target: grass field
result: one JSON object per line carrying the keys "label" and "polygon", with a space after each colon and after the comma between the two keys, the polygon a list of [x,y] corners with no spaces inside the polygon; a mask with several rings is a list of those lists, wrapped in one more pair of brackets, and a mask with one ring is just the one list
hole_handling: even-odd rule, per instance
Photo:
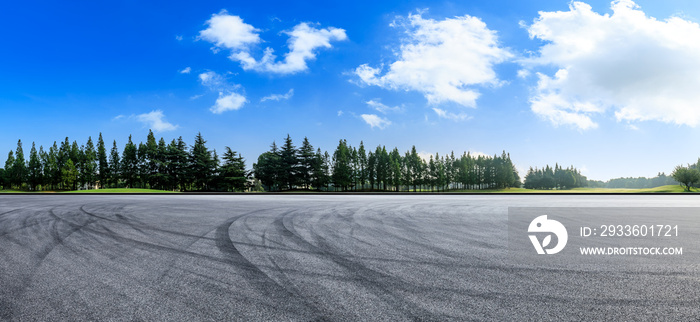
{"label": "grass field", "polygon": [[176,193],[178,192],[160,190],[150,189],[143,189],[133,188],[135,189],[127,188],[111,188],[109,189],[80,190],[72,191],[37,191],[39,192],[16,190],[0,190],[0,193],[56,193]]}
{"label": "grass field", "polygon": [[[659,193],[687,193],[680,185],[666,185],[661,187],[638,189],[620,189],[598,188],[578,188],[567,190],[539,190],[519,188],[476,190],[452,190],[443,193],[521,193],[525,194],[530,193],[549,193],[553,194],[566,193]],[[148,189],[112,188],[110,189],[83,190],[75,191],[46,191],[36,192],[16,190],[0,190],[0,193],[178,193],[178,192]],[[294,191],[286,191],[286,193],[303,193],[316,194],[321,192],[306,190],[296,190]],[[700,192],[700,189],[692,188],[690,193],[695,193]],[[418,191],[422,193],[430,193],[430,191]],[[350,190],[349,194],[354,193]]]}
{"label": "grass field", "polygon": [[[453,191],[456,192],[481,193],[550,193],[554,194],[561,193],[688,193],[679,185],[667,185],[653,188],[633,189],[626,189],[622,188],[618,189],[604,188],[576,188],[568,190],[542,190],[518,188],[499,189],[491,190],[465,190]],[[691,187],[691,193],[700,192],[700,190]]]}

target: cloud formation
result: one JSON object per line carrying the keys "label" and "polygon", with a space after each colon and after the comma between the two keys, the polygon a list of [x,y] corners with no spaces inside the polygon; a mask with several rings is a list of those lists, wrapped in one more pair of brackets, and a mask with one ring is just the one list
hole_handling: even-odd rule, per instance
{"label": "cloud formation", "polygon": [[231,51],[229,58],[240,63],[243,69],[280,74],[292,74],[304,71],[308,69],[307,61],[314,60],[318,49],[323,48],[332,48],[331,41],[340,41],[348,39],[345,30],[333,27],[318,29],[304,22],[298,24],[290,31],[284,31],[289,37],[287,44],[289,51],[285,54],[283,60],[278,61],[273,49],[269,47],[265,48],[262,58],[258,61],[251,53],[254,46],[262,41],[259,35],[260,30],[244,22],[239,16],[231,15],[224,10],[214,15],[206,23],[207,29],[200,31],[199,38],[215,44],[215,51],[222,49],[227,49]]}
{"label": "cloud formation", "polygon": [[218,98],[215,103],[210,109],[211,112],[215,114],[220,114],[227,111],[236,110],[240,109],[247,101],[247,100],[244,96],[237,93],[231,93],[225,94],[221,91]]}
{"label": "cloud formation", "polygon": [[243,95],[236,92],[240,87],[240,85],[229,83],[224,76],[212,71],[199,74],[199,79],[202,85],[210,89],[211,91],[218,92],[218,97],[214,104],[210,109],[211,112],[215,114],[220,114],[227,111],[236,110],[242,108],[244,104],[248,102],[247,98]]}
{"label": "cloud formation", "polygon": [[383,114],[387,114],[389,112],[399,112],[402,110],[401,107],[397,106],[391,107],[386,105],[382,103],[377,100],[370,100],[366,102],[367,105],[372,108]]}
{"label": "cloud formation", "polygon": [[487,28],[486,24],[478,18],[467,15],[438,21],[431,19],[423,19],[421,14],[411,14],[406,18],[401,18],[391,25],[405,27],[406,35],[396,52],[397,60],[389,65],[385,72],[383,67],[371,67],[368,63],[355,68],[355,73],[364,84],[395,90],[417,91],[423,94],[430,104],[453,102],[466,107],[475,107],[479,93],[475,86],[486,85],[498,86],[500,82],[492,66],[507,60],[513,56],[508,50],[500,46],[495,32]]}
{"label": "cloud formation", "polygon": [[187,67],[179,71],[179,73],[184,74],[190,74],[191,70],[191,67]]}
{"label": "cloud formation", "polygon": [[457,113],[449,112],[443,109],[437,108],[432,108],[433,111],[441,118],[443,118],[455,121],[462,121],[470,119],[470,118],[467,114],[463,112]]}
{"label": "cloud formation", "polygon": [[261,40],[258,34],[260,30],[255,28],[251,25],[246,23],[238,16],[228,14],[226,10],[222,10],[219,14],[213,14],[211,18],[206,22],[207,29],[200,31],[199,38],[215,44],[218,48],[225,48],[233,50],[247,50],[249,46],[261,42]]}
{"label": "cloud formation", "polygon": [[286,94],[273,94],[263,97],[260,101],[260,102],[264,102],[270,100],[274,101],[287,100],[291,98],[294,94],[294,89],[290,89]]}
{"label": "cloud formation", "polygon": [[375,114],[362,114],[361,117],[371,128],[375,128],[383,129],[390,125],[391,125],[391,123],[388,119],[384,118],[381,117]]}
{"label": "cloud formation", "polygon": [[148,113],[141,114],[135,116],[135,119],[151,129],[156,132],[163,132],[175,130],[180,126],[174,125],[166,121],[163,112],[160,110],[155,110]]}
{"label": "cloud formation", "polygon": [[591,5],[581,2],[572,2],[568,11],[542,12],[527,29],[531,37],[547,42],[539,50],[538,55],[523,61],[524,65],[531,68],[539,66],[553,66],[557,69],[553,74],[537,73],[538,81],[533,95],[530,100],[532,111],[556,125],[568,125],[584,130],[597,128],[594,117],[612,111],[618,121],[639,121],[656,120],[662,122],[695,126],[700,122],[700,55],[700,25],[675,16],[661,21],[648,16],[631,0],[612,1],[611,7],[614,13],[602,15],[592,11]]}

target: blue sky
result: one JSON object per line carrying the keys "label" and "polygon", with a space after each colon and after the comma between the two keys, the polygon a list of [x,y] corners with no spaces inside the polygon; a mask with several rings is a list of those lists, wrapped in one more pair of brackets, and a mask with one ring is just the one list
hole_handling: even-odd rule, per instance
{"label": "blue sky", "polygon": [[332,152],[340,138],[355,146],[362,140],[370,149],[380,144],[406,151],[414,144],[421,153],[478,152],[492,155],[507,150],[520,170],[557,162],[581,168],[590,179],[604,179],[623,176],[653,176],[658,172],[670,172],[676,164],[695,162],[700,153],[695,147],[700,118],[700,28],[700,4],[696,1],[588,1],[582,2],[548,1],[428,1],[280,2],[136,2],[15,2],[6,4],[0,14],[4,50],[0,51],[0,108],[2,112],[0,164],[21,138],[27,154],[33,141],[46,147],[66,136],[81,143],[101,132],[109,144],[116,139],[121,150],[129,134],[143,142],[150,128],[168,141],[181,135],[190,145],[199,130],[212,148],[222,151],[226,145],[244,154],[249,167],[274,139],[279,142],[289,133],[297,144],[307,135],[314,146]]}

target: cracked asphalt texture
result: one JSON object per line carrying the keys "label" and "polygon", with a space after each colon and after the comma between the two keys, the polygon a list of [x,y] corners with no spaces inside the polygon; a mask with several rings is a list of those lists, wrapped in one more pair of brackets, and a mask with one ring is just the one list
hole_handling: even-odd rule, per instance
{"label": "cracked asphalt texture", "polygon": [[[0,200],[0,319],[23,321],[137,321],[299,321],[322,320],[342,321],[465,320],[531,321],[552,320],[664,320],[681,321],[700,320],[700,256],[691,250],[700,246],[700,231],[686,231],[682,237],[688,249],[683,262],[644,266],[624,264],[582,265],[573,262],[555,268],[514,262],[508,258],[507,231],[508,207],[623,206],[700,207],[700,199],[687,196],[590,196],[434,195],[113,195],[1,195]],[[686,220],[700,222],[700,216]]]}

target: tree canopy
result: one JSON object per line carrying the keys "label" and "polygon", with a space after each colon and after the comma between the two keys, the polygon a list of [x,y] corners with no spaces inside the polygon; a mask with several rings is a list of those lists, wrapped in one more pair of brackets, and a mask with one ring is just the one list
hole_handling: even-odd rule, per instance
{"label": "tree canopy", "polygon": [[15,151],[10,151],[4,168],[0,168],[0,184],[3,189],[48,190],[67,190],[103,188],[148,188],[166,190],[195,191],[243,191],[248,188],[250,175],[245,166],[244,158],[228,147],[223,157],[224,163],[220,166],[216,151],[209,149],[201,133],[195,137],[194,145],[189,148],[181,137],[166,144],[163,138],[158,141],[150,130],[145,143],[135,143],[130,135],[121,153],[115,140],[108,156],[104,140],[100,132],[96,148],[91,136],[83,146],[66,138],[59,145],[56,141],[46,152],[42,146],[38,150],[33,142],[29,155],[29,161],[25,160],[21,139]]}

